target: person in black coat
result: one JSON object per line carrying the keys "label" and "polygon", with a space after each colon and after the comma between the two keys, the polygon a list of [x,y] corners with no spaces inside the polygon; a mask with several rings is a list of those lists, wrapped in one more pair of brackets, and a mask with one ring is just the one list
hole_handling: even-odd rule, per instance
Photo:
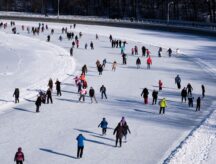
{"label": "person in black coat", "polygon": [[93,98],[97,104],[97,101],[95,95],[95,91],[92,86],[91,88],[90,86],[89,94],[91,101],[92,104],[93,102]]}
{"label": "person in black coat", "polygon": [[36,102],[35,101],[36,109],[37,114],[39,111],[40,105],[41,107],[42,100],[40,96],[38,96]]}
{"label": "person in black coat", "polygon": [[63,95],[61,93],[61,82],[57,79],[55,83],[56,84],[57,96],[61,95],[59,96]]}
{"label": "person in black coat", "polygon": [[202,90],[202,96],[204,99],[205,95],[205,86],[203,85],[201,86]]}
{"label": "person in black coat", "polygon": [[13,95],[14,98],[15,96],[15,103],[19,103],[19,89],[17,88],[16,87]]}
{"label": "person in black coat", "polygon": [[103,66],[100,64],[99,63],[98,68],[99,75],[102,75],[103,70]]}
{"label": "person in black coat", "polygon": [[142,56],[145,56],[146,52],[146,47],[144,46],[142,46]]}
{"label": "person in black coat", "polygon": [[101,98],[102,100],[104,95],[107,100],[106,89],[106,88],[103,84],[100,89],[101,94]]}
{"label": "person in black coat", "polygon": [[144,88],[141,94],[142,97],[143,95],[144,100],[144,104],[148,104],[148,95],[149,93],[147,88]]}
{"label": "person in black coat", "polygon": [[53,103],[52,98],[52,92],[50,88],[49,88],[46,93],[47,97],[47,104],[49,104],[49,99],[51,102],[52,103]]}
{"label": "person in black coat", "polygon": [[152,94],[153,102],[152,100],[152,105],[156,104],[157,102],[158,95],[158,91],[154,90],[153,90]]}
{"label": "person in black coat", "polygon": [[193,93],[192,92],[193,89],[190,83],[189,82],[187,86],[188,94],[188,95]]}
{"label": "person in black coat", "polygon": [[124,134],[124,129],[123,124],[122,126],[119,122],[117,126],[114,130],[113,135],[117,134],[116,135],[116,140],[115,147],[117,147],[118,141],[121,148],[122,143],[122,138]]}
{"label": "person in black coat", "polygon": [[181,92],[182,101],[182,103],[184,99],[186,103],[187,91],[188,90],[184,87]]}
{"label": "person in black coat", "polygon": [[70,50],[70,56],[73,56],[73,47],[71,47]]}
{"label": "person in black coat", "polygon": [[196,111],[200,111],[201,103],[201,98],[199,97],[198,96],[197,101]]}
{"label": "person in black coat", "polygon": [[127,139],[127,137],[128,131],[131,135],[131,132],[129,128],[129,127],[126,122],[123,124],[123,134],[125,138],[125,142]]}

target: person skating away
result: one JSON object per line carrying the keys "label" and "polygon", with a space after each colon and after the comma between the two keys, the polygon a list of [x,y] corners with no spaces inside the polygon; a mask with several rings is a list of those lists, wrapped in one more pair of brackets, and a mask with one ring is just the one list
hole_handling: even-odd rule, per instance
{"label": "person skating away", "polygon": [[87,93],[87,92],[86,88],[83,88],[82,90],[81,88],[79,101],[81,101],[82,98],[83,102],[85,102],[85,97]]}
{"label": "person skating away", "polygon": [[106,134],[108,123],[106,120],[106,118],[103,118],[99,125],[97,126],[102,128],[102,135],[106,135]]}
{"label": "person skating away", "polygon": [[146,57],[149,57],[150,55],[150,50],[148,49],[146,49]]}
{"label": "person skating away", "polygon": [[70,50],[70,56],[73,56],[73,47],[71,47]]}
{"label": "person skating away", "polygon": [[93,102],[93,98],[97,104],[97,101],[95,95],[95,91],[92,86],[91,88],[90,86],[89,94],[91,101],[92,104]]}
{"label": "person skating away", "polygon": [[103,66],[100,64],[99,63],[98,69],[99,75],[102,75],[103,70]]}
{"label": "person skating away", "polygon": [[156,104],[157,103],[158,95],[158,91],[154,90],[153,89],[152,96],[153,100],[152,101],[152,105]]}
{"label": "person skating away", "polygon": [[150,69],[150,65],[152,65],[152,60],[150,56],[147,58],[147,69]]}
{"label": "person skating away", "polygon": [[127,56],[124,52],[122,55],[123,66],[124,65],[128,64],[127,63]]}
{"label": "person skating away", "polygon": [[106,58],[102,60],[104,61],[102,62],[102,64],[103,62],[102,67],[105,68],[107,62]]}
{"label": "person skating away", "polygon": [[37,113],[40,112],[39,109],[41,105],[42,101],[41,96],[38,96],[36,102],[35,103],[36,107],[36,111]]}
{"label": "person skating away", "polygon": [[142,46],[142,56],[145,56],[146,54],[146,47],[144,46]]}
{"label": "person skating away", "polygon": [[201,98],[199,96],[197,99],[196,111],[200,111],[201,103]]}
{"label": "person skating away", "polygon": [[13,94],[13,97],[15,97],[15,103],[19,103],[19,95],[20,93],[18,88],[15,88],[15,90]]}
{"label": "person skating away", "polygon": [[88,44],[86,42],[85,44],[85,49],[87,49],[88,48]]}
{"label": "person skating away", "polygon": [[144,100],[144,104],[148,104],[148,98],[149,92],[147,88],[144,88],[141,94],[142,97],[143,95]]}
{"label": "person skating away", "polygon": [[120,148],[122,145],[123,131],[124,131],[123,124],[122,126],[119,122],[117,126],[114,130],[113,135],[117,134],[116,135],[116,139],[115,146],[116,148],[119,142]]}
{"label": "person skating away", "polygon": [[188,83],[187,87],[188,95],[193,93],[192,92],[193,89],[190,83]]}
{"label": "person skating away", "polygon": [[88,71],[87,68],[86,63],[82,68],[82,74],[86,75],[87,71]]}
{"label": "person skating away", "polygon": [[170,47],[167,52],[168,52],[168,56],[171,57],[172,53],[172,49]]}
{"label": "person skating away", "polygon": [[115,60],[112,64],[112,71],[116,72],[114,71],[116,71],[117,63]]}
{"label": "person skating away", "polygon": [[93,50],[94,49],[94,45],[92,41],[91,40],[90,45],[91,49]]}
{"label": "person skating away", "polygon": [[164,115],[165,113],[165,109],[167,106],[166,99],[164,98],[159,102],[160,108],[159,114],[161,114],[163,112]]}
{"label": "person skating away", "polygon": [[52,91],[53,87],[53,82],[51,78],[50,77],[48,84],[48,86]]}
{"label": "person skating away", "polygon": [[134,48],[132,48],[131,51],[131,55],[134,55]]}
{"label": "person skating away", "polygon": [[51,101],[51,105],[53,103],[52,96],[52,92],[51,88],[48,88],[47,93],[46,91],[47,99],[47,104],[49,104],[49,99]]}
{"label": "person skating away", "polygon": [[83,154],[84,146],[84,140],[86,140],[84,136],[81,134],[79,134],[76,139],[77,141],[78,146],[77,153],[77,158],[82,158]]}
{"label": "person skating away", "polygon": [[103,99],[103,95],[107,100],[106,89],[106,88],[103,84],[100,89],[101,95],[101,99]]}
{"label": "person skating away", "polygon": [[98,34],[96,34],[96,40],[100,39],[99,38]]}
{"label": "person skating away", "polygon": [[160,79],[158,83],[159,85],[159,91],[161,91],[163,86],[163,84],[161,80]]}
{"label": "person skating away", "polygon": [[138,57],[136,61],[137,69],[139,69],[141,64],[141,61],[139,57]]}
{"label": "person skating away", "polygon": [[134,47],[135,55],[138,55],[138,47],[136,46]]}
{"label": "person skating away", "polygon": [[204,99],[205,95],[205,86],[203,85],[201,86],[202,90],[202,96]]}
{"label": "person skating away", "polygon": [[190,95],[189,93],[188,98],[188,105],[189,107],[193,107],[193,102],[194,98],[191,93]]}
{"label": "person skating away", "polygon": [[187,93],[187,89],[184,87],[181,92],[182,101],[183,103],[183,99],[186,103]]}
{"label": "person skating away", "polygon": [[23,151],[22,153],[22,149],[23,148],[19,147],[17,152],[15,154],[14,160],[16,163],[17,164],[23,164],[23,163],[25,159]]}
{"label": "person skating away", "polygon": [[62,95],[61,92],[61,82],[57,79],[55,83],[56,85],[57,96],[61,96]]}
{"label": "person skating away", "polygon": [[179,75],[178,74],[175,78],[175,84],[177,84],[177,88],[180,89],[181,89],[181,79]]}
{"label": "person skating away", "polygon": [[82,81],[79,79],[77,83],[78,92],[79,94],[82,88]]}
{"label": "person skating away", "polygon": [[161,57],[162,49],[162,47],[160,47],[158,51],[158,57]]}

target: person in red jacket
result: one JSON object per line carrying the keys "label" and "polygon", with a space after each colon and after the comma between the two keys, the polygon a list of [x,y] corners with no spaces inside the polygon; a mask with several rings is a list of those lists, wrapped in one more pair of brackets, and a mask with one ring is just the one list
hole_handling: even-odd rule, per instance
{"label": "person in red jacket", "polygon": [[17,164],[23,164],[24,160],[24,153],[22,152],[22,148],[20,147],[19,146],[18,150],[15,155],[14,160],[16,163]]}
{"label": "person in red jacket", "polygon": [[150,69],[150,65],[152,64],[152,60],[150,56],[147,58],[147,69]]}
{"label": "person in red jacket", "polygon": [[159,91],[161,91],[163,86],[163,84],[161,80],[159,80]]}

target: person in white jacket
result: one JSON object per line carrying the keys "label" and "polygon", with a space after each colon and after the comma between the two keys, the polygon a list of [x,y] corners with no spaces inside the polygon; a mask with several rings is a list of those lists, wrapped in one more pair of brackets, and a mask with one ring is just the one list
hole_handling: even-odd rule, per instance
{"label": "person in white jacket", "polygon": [[87,92],[86,88],[83,88],[82,90],[81,88],[79,101],[81,101],[82,98],[84,103],[85,101],[85,96],[87,93]]}

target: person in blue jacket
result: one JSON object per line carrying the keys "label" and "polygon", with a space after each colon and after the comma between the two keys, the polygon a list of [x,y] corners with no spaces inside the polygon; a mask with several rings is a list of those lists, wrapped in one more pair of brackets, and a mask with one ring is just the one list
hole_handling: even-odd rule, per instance
{"label": "person in blue jacket", "polygon": [[84,136],[81,134],[79,134],[76,139],[78,143],[77,157],[78,158],[82,158],[84,147],[84,140],[86,140]]}
{"label": "person in blue jacket", "polygon": [[99,127],[103,128],[102,129],[102,135],[106,135],[106,132],[108,123],[104,117],[101,122],[98,126]]}

